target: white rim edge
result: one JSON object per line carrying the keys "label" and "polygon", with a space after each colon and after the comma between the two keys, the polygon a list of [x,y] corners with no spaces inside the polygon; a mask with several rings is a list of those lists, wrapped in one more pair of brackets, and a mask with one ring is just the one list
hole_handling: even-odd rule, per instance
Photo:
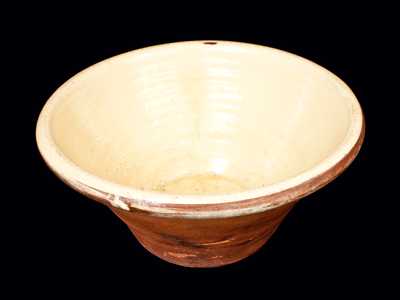
{"label": "white rim edge", "polygon": [[[119,205],[109,199],[129,198],[128,206],[148,210],[155,213],[164,213],[181,214],[164,207],[153,205],[178,204],[218,204],[258,198],[278,193],[297,186],[321,174],[335,166],[351,151],[358,141],[362,131],[363,121],[362,111],[356,97],[349,87],[342,80],[325,68],[307,59],[285,51],[265,46],[237,42],[215,41],[226,46],[233,45],[244,47],[260,47],[280,52],[281,54],[293,56],[306,62],[310,63],[323,70],[349,92],[349,103],[351,111],[351,117],[350,126],[344,139],[334,152],[312,168],[286,180],[264,187],[249,190],[237,193],[221,195],[175,195],[149,191],[145,191],[111,182],[89,173],[77,166],[60,151],[52,138],[50,130],[50,120],[52,112],[60,99],[60,94],[73,87],[73,82],[85,73],[91,70],[98,65],[110,63],[115,59],[145,51],[151,48],[160,48],[182,43],[191,44],[205,41],[189,41],[153,46],[131,51],[106,59],[83,70],[68,80],[53,93],[43,108],[39,116],[36,129],[36,138],[39,150],[46,163],[66,180],[72,183],[77,181],[114,196],[107,200],[114,206]],[[203,212],[193,212],[181,213],[192,215],[192,217],[200,217],[216,215],[221,216],[228,216],[258,212],[277,206],[271,203],[266,203],[253,207],[248,207],[237,210],[230,210]],[[280,206],[294,199],[288,199],[279,203]],[[127,209],[121,204],[123,209]]]}

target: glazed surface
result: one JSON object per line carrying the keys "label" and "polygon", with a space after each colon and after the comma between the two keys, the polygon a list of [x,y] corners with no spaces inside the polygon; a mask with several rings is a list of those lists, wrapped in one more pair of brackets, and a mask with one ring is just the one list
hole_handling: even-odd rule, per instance
{"label": "glazed surface", "polygon": [[114,58],[111,63],[94,66],[97,72],[87,72],[81,75],[62,96],[51,118],[51,134],[59,150],[69,159],[85,171],[112,182],[144,190],[183,195],[189,194],[210,195],[233,193],[266,186],[292,177],[314,166],[335,151],[344,140],[351,122],[351,109],[349,98],[355,97],[347,87],[325,70],[300,58],[263,47],[243,48],[222,44],[210,45],[199,42],[159,50],[155,49]]}

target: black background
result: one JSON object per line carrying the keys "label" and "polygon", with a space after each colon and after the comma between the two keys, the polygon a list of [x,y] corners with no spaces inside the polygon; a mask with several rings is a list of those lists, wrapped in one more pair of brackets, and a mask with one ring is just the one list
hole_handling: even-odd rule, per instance
{"label": "black background", "polygon": [[[28,7],[10,23],[19,25],[10,33],[13,53],[17,54],[19,67],[13,81],[19,83],[14,90],[15,97],[23,100],[24,121],[28,121],[24,131],[24,156],[30,161],[24,164],[24,176],[29,185],[18,190],[23,200],[9,226],[19,233],[12,236],[18,248],[16,262],[23,262],[17,272],[17,282],[30,282],[32,291],[49,292],[50,286],[60,293],[86,290],[91,293],[111,291],[136,293],[144,290],[150,295],[160,291],[171,297],[181,294],[187,287],[194,295],[205,291],[210,296],[216,291],[226,295],[244,290],[251,294],[257,292],[266,297],[273,294],[302,293],[324,296],[369,293],[378,290],[383,293],[386,288],[378,288],[378,283],[386,274],[381,267],[392,267],[393,261],[387,261],[385,234],[382,214],[388,212],[375,205],[383,196],[376,187],[380,179],[385,176],[378,161],[373,159],[378,155],[378,139],[385,135],[377,128],[391,121],[382,116],[382,103],[388,99],[382,80],[387,76],[386,70],[391,68],[390,51],[394,37],[394,21],[390,15],[390,9],[358,7],[351,11],[344,6],[328,15],[332,7],[327,4],[306,16],[293,7],[282,10],[255,8],[249,12],[238,7],[241,12],[234,15],[228,10],[217,12],[210,8],[194,17],[196,6],[172,12],[155,4],[158,14],[150,9],[124,8],[99,15],[90,10],[81,13],[79,6],[66,11],[66,7],[43,8],[32,12]],[[140,246],[124,224],[107,208],[89,200],[67,187],[50,172],[39,155],[35,140],[35,127],[38,114],[51,93],[69,78],[86,67],[111,56],[142,47],[169,42],[201,39],[210,40],[230,40],[254,43],[275,47],[303,56],[325,67],[343,79],[354,91],[364,111],[367,125],[365,142],[358,157],[345,173],[326,187],[299,202],[266,245],[255,254],[239,263],[215,269],[189,269],[169,264],[150,254]]]}

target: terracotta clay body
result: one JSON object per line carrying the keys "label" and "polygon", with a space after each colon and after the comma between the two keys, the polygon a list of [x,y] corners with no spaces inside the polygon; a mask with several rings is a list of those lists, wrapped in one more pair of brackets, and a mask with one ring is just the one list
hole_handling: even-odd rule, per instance
{"label": "terracotta clay body", "polygon": [[192,267],[211,267],[233,263],[253,253],[267,241],[296,201],[320,188],[335,178],[353,161],[361,146],[364,135],[364,123],[361,109],[353,93],[339,78],[316,64],[292,54],[266,47],[241,43],[217,41],[213,42],[194,41],[155,46],[126,53],[94,65],[75,76],[56,91],[46,104],[39,118],[37,128],[37,140],[40,152],[48,165],[64,182],[85,195],[110,207],[116,215],[124,221],[141,244],[152,253],[169,262]]}
{"label": "terracotta clay body", "polygon": [[163,259],[176,264],[192,267],[213,267],[236,262],[248,256],[260,248],[272,234],[294,204],[290,203],[265,212],[236,217],[205,219],[192,219],[184,218],[178,219],[149,215],[140,211],[128,212],[121,210],[113,209],[114,213],[124,221],[138,240],[147,250]]}

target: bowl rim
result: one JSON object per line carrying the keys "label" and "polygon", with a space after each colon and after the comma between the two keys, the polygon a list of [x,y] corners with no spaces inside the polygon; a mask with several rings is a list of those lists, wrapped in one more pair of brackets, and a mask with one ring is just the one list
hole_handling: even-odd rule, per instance
{"label": "bowl rim", "polygon": [[[236,216],[260,212],[298,200],[322,187],[338,176],[343,171],[347,168],[357,155],[362,145],[365,133],[365,122],[360,104],[352,91],[342,80],[325,68],[309,60],[295,54],[267,46],[238,42],[214,40],[196,40],[170,43],[152,46],[126,52],[101,61],[81,71],[62,84],[50,97],[45,104],[39,116],[36,127],[36,140],[40,154],[50,169],[63,181],[74,189],[91,198],[112,207],[125,210],[140,210],[153,214],[167,217],[210,218]],[[50,123],[52,112],[59,102],[63,99],[62,95],[73,89],[77,81],[86,73],[93,72],[101,65],[110,64],[117,60],[129,59],[133,55],[143,54],[148,55],[173,47],[180,47],[194,44],[202,44],[206,47],[213,47],[219,45],[235,50],[268,50],[280,55],[296,59],[313,66],[321,70],[334,80],[349,101],[350,111],[350,124],[345,137],[339,145],[326,157],[312,167],[292,177],[264,187],[249,189],[241,192],[219,195],[182,195],[143,190],[109,181],[82,169],[63,154],[51,136]]]}

